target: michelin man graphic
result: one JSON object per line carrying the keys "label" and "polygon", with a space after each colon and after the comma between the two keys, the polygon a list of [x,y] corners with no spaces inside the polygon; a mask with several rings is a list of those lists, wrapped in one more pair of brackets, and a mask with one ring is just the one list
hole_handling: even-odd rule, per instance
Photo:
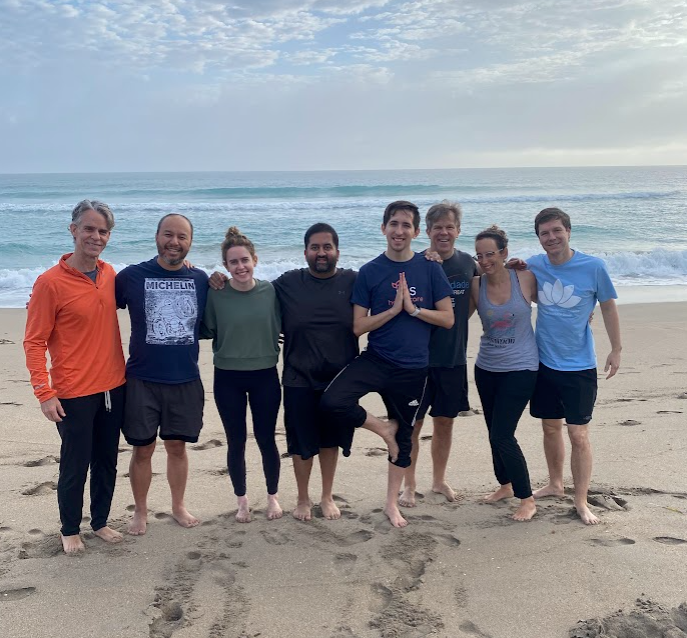
{"label": "michelin man graphic", "polygon": [[198,310],[195,282],[191,280],[185,280],[183,287],[168,287],[163,284],[167,280],[146,279],[145,286],[145,310],[147,326],[146,343],[158,345],[192,345],[195,339],[194,331]]}

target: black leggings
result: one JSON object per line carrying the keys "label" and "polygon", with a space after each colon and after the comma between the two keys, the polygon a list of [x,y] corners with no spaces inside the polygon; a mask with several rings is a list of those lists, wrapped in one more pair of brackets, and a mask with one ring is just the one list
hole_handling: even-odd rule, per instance
{"label": "black leggings", "polygon": [[515,436],[515,432],[520,418],[533,393],[537,377],[537,371],[524,370],[505,372],[490,372],[475,366],[475,380],[480,397],[488,430],[496,478],[501,485],[512,484],[514,495],[522,499],[532,496],[530,481],[526,461]]}
{"label": "black leggings", "polygon": [[245,452],[247,436],[246,413],[247,402],[250,403],[254,435],[260,450],[268,494],[276,494],[278,490],[280,467],[280,458],[275,439],[276,422],[281,399],[281,388],[276,367],[251,371],[225,370],[215,368],[214,383],[214,397],[226,434],[228,447],[227,456],[227,465],[236,496],[244,496],[246,492],[246,475]]}
{"label": "black leggings", "polygon": [[82,516],[84,489],[88,471],[90,465],[90,499],[91,527],[96,531],[106,526],[115,487],[119,440],[124,411],[125,389],[123,385],[108,392],[111,405],[106,405],[106,392],[60,401],[66,415],[61,422],[56,424],[61,438],[60,460],[57,493],[62,536],[78,535]]}

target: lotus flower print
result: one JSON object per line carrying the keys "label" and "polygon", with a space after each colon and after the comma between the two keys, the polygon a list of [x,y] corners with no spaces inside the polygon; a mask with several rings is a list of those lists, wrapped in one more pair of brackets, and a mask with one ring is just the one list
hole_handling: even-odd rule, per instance
{"label": "lotus flower print", "polygon": [[581,301],[581,297],[573,295],[574,289],[574,285],[564,286],[558,278],[552,286],[549,282],[544,283],[543,289],[539,291],[538,298],[538,302],[547,306],[556,305],[565,308],[571,308],[575,306]]}

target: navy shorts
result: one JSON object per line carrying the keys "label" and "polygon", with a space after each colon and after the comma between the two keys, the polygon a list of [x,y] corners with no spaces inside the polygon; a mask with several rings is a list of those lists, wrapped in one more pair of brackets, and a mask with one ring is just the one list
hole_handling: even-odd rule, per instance
{"label": "navy shorts", "polygon": [[284,422],[286,431],[288,451],[289,455],[297,455],[306,460],[318,454],[321,448],[332,448],[339,447],[339,430],[320,408],[320,401],[325,389],[318,390],[308,387],[293,387],[283,386]]}
{"label": "navy shorts", "polygon": [[543,419],[564,419],[568,425],[587,425],[591,420],[597,393],[597,372],[596,368],[577,371],[559,371],[540,364],[535,390],[530,402],[530,413],[532,417]]}
{"label": "navy shorts", "polygon": [[128,378],[124,422],[122,430],[127,442],[134,446],[145,446],[154,442],[158,434],[162,440],[178,440],[192,443],[197,442],[202,426],[204,402],[204,389],[200,379],[180,384],[167,384],[145,381],[134,378]]}
{"label": "navy shorts", "polygon": [[423,400],[416,416],[416,420],[423,420],[431,405],[430,416],[437,417],[455,418],[459,412],[470,410],[468,398],[467,364],[454,367],[429,367],[427,384]]}

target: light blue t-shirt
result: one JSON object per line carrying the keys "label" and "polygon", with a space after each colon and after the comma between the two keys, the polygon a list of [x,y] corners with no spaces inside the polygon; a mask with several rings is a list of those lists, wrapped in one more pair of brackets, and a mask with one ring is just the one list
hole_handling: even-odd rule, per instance
{"label": "light blue t-shirt", "polygon": [[602,302],[617,298],[617,294],[609,276],[605,263],[600,259],[574,250],[573,258],[561,265],[553,265],[546,254],[535,255],[528,260],[528,267],[536,277],[538,290],[536,337],[541,363],[556,370],[571,371],[591,369],[596,367],[595,345],[589,319],[597,301]]}

